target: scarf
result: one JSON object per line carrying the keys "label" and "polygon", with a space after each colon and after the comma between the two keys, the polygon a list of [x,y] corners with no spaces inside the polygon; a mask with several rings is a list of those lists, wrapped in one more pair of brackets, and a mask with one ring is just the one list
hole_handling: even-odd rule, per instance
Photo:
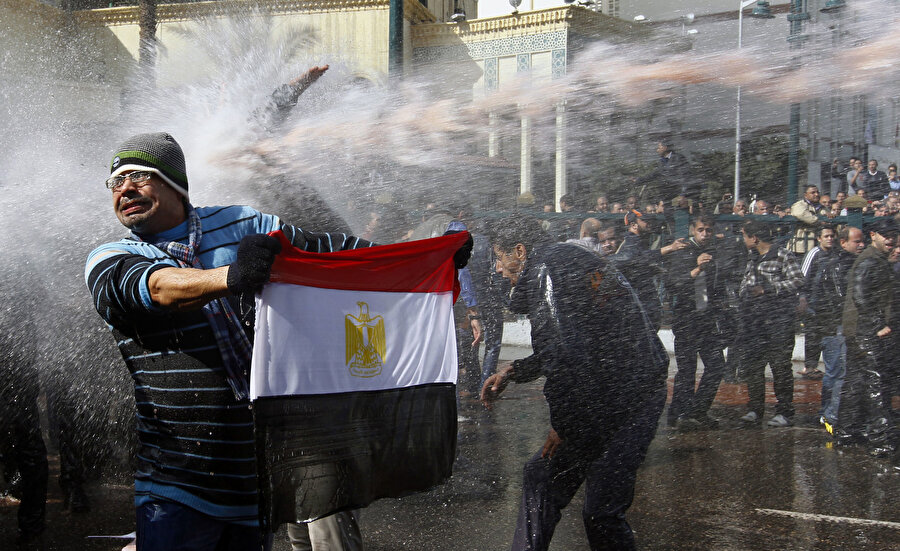
{"label": "scarf", "polygon": [[[202,310],[214,334],[227,375],[226,379],[236,398],[241,400],[249,398],[249,367],[252,354],[252,344],[240,325],[238,316],[226,298],[212,300],[203,306]],[[203,269],[197,251],[202,235],[200,219],[192,205],[187,204],[189,228],[189,244],[172,241],[159,241],[152,243],[158,248],[167,253],[178,262],[180,267]]]}

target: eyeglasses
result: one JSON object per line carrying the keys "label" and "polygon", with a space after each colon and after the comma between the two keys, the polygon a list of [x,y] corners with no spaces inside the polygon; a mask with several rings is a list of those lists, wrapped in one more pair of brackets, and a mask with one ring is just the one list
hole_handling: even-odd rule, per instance
{"label": "eyeglasses", "polygon": [[129,173],[108,178],[105,182],[107,188],[114,192],[119,190],[124,183],[127,178],[138,188],[143,187],[148,184],[152,176],[152,172],[146,171],[133,171]]}

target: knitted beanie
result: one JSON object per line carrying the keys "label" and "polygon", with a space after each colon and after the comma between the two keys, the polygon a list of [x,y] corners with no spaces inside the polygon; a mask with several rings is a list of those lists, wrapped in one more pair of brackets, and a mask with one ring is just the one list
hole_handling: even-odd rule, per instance
{"label": "knitted beanie", "polygon": [[180,146],[170,134],[162,132],[139,134],[131,137],[119,146],[111,162],[111,176],[116,176],[126,171],[133,170],[143,170],[152,172],[160,177],[169,185],[188,199],[188,183],[186,172],[184,155]]}

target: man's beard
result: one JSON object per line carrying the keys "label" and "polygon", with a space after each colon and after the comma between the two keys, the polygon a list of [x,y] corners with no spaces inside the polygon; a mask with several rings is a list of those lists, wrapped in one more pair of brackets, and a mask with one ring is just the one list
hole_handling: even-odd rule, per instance
{"label": "man's beard", "polygon": [[142,212],[130,215],[117,212],[120,222],[128,229],[136,233],[143,233],[146,228],[147,224],[157,211],[152,201],[140,198],[129,203],[129,207],[134,204],[148,205],[148,209]]}

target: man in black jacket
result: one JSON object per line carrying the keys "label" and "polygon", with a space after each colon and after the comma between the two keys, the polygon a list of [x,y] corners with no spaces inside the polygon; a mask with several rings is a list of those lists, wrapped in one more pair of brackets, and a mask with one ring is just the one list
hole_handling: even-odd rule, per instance
{"label": "man in black jacket", "polygon": [[[822,289],[823,270],[826,265],[838,256],[838,249],[835,245],[837,236],[834,226],[827,224],[816,228],[816,246],[808,250],[804,256],[801,266],[804,282],[800,292],[798,311],[805,317],[804,369],[799,373],[806,378],[820,378],[823,374],[818,368],[819,359],[823,349],[822,340],[824,336],[822,325],[831,319],[827,312],[838,302],[824,300]],[[828,320],[820,318],[820,310],[827,316]]]}
{"label": "man in black jacket", "polygon": [[636,474],[654,434],[666,397],[667,355],[629,282],[603,257],[573,244],[547,244],[537,222],[523,217],[511,217],[498,223],[493,241],[498,271],[513,284],[510,307],[514,313],[529,314],[534,354],[517,361],[486,380],[481,397],[486,407],[490,407],[510,381],[525,383],[545,375],[544,394],[549,405],[551,429],[543,448],[525,465],[522,500],[512,549],[546,550],[562,511],[586,479],[587,483],[583,517],[591,549],[634,549],[634,537],[623,515],[632,502]]}
{"label": "man in black jacket", "polygon": [[[725,277],[720,277],[714,234],[715,217],[703,215],[690,222],[691,236],[687,247],[670,255],[667,266],[667,287],[672,297],[672,325],[675,353],[678,370],[675,376],[672,401],[669,408],[667,419],[669,425],[684,430],[716,427],[716,422],[707,413],[712,403],[724,373],[723,343],[717,324],[723,314]],[[695,392],[698,353],[704,365],[703,375]]]}
{"label": "man in black jacket", "polygon": [[882,371],[892,356],[893,330],[889,325],[895,280],[888,256],[900,237],[900,225],[893,218],[883,217],[875,220],[869,229],[871,244],[855,261],[848,277],[848,289],[843,312],[843,330],[847,343],[847,374],[840,401],[841,407],[837,440],[841,443],[866,443],[874,455],[886,455],[895,452],[900,438],[891,420],[889,404],[883,399]]}
{"label": "man in black jacket", "polygon": [[847,291],[847,277],[857,257],[864,248],[864,235],[859,228],[847,226],[838,233],[840,247],[836,247],[836,256],[820,268],[817,284],[811,289],[812,303],[819,321],[822,337],[822,352],[825,374],[822,380],[820,421],[831,433],[836,424],[839,408],[841,391],[846,374],[846,343],[841,324],[842,320],[843,304]]}
{"label": "man in black jacket", "polygon": [[661,321],[661,308],[659,292],[659,281],[663,271],[663,256],[687,247],[686,241],[680,238],[675,240],[670,244],[657,249],[650,249],[642,238],[650,231],[649,223],[645,220],[642,213],[636,210],[626,212],[624,219],[626,230],[622,243],[615,255],[610,257],[616,268],[622,271],[637,293],[654,327],[658,332]]}
{"label": "man in black jacket", "polygon": [[668,138],[663,138],[657,142],[656,150],[659,155],[656,169],[650,173],[635,179],[634,183],[639,194],[643,186],[653,185],[656,189],[663,191],[670,197],[678,195],[686,197],[695,201],[699,200],[702,187],[699,178],[693,175],[690,164],[685,156],[675,151],[674,142]]}

